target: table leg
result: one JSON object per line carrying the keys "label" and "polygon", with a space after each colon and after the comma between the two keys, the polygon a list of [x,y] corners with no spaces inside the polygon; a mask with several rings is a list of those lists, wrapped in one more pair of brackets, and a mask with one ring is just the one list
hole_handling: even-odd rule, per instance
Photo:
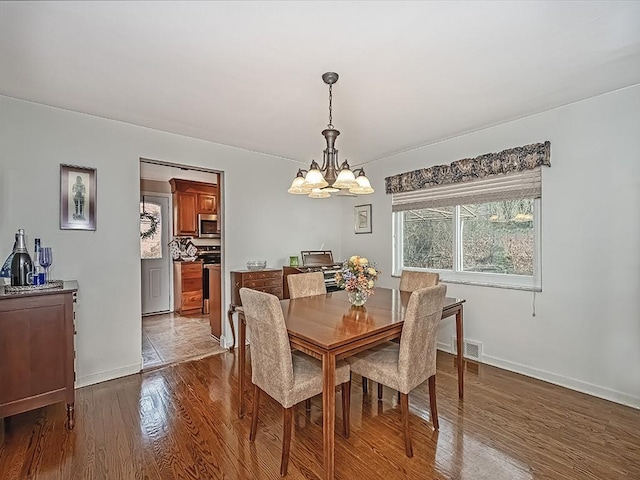
{"label": "table leg", "polygon": [[456,313],[456,327],[457,349],[457,358],[458,380],[458,386],[459,398],[463,400],[464,394],[464,370],[463,347],[463,309],[461,306]]}
{"label": "table leg", "polygon": [[69,430],[73,430],[75,425],[75,412],[74,403],[69,403],[66,405],[67,413],[67,427]]}
{"label": "table leg", "polygon": [[323,354],[322,364],[323,362],[323,445],[324,469],[323,480],[333,480],[335,467],[334,463],[335,431],[335,368],[336,364],[335,353],[327,352]]}
{"label": "table leg", "polygon": [[229,307],[227,315],[228,315],[228,319],[231,330],[233,342],[229,350],[232,351],[234,350],[236,340],[235,329],[233,319],[233,315],[235,312],[235,307],[232,303]]}
{"label": "table leg", "polygon": [[239,312],[238,316],[239,322],[239,350],[238,385],[239,409],[238,415],[242,419],[244,415],[244,387],[245,373],[246,351],[246,347],[245,343],[246,337],[246,324],[243,312]]}

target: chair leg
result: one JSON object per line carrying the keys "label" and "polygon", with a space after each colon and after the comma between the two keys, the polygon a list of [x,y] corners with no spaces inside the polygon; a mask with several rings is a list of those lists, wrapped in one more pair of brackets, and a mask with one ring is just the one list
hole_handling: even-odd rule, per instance
{"label": "chair leg", "polygon": [[401,399],[400,403],[404,435],[406,456],[411,458],[413,455],[411,440],[409,425],[409,411],[408,394],[404,393],[401,393]]}
{"label": "chair leg", "polygon": [[305,401],[305,409],[306,411],[310,411],[311,409],[311,400],[310,398],[306,400]]}
{"label": "chair leg", "polygon": [[252,416],[250,434],[250,442],[253,442],[255,439],[257,427],[258,415],[259,410],[260,390],[258,386],[254,384]]}
{"label": "chair leg", "polygon": [[281,476],[286,476],[288,467],[290,448],[291,440],[292,426],[293,408],[289,407],[284,409],[283,422],[283,443],[282,448],[281,467],[280,472]]}
{"label": "chair leg", "polygon": [[350,404],[351,380],[342,384],[341,383],[342,404],[343,426],[343,434],[345,438],[349,438],[350,434]]}
{"label": "chair leg", "polygon": [[437,409],[436,398],[436,376],[434,375],[428,378],[428,383],[429,389],[430,409],[431,417],[433,426],[435,430],[439,430],[439,426]]}
{"label": "chair leg", "polygon": [[366,377],[362,377],[362,388],[363,394],[367,394],[368,392],[368,380]]}
{"label": "chair leg", "polygon": [[382,400],[383,396],[383,385],[379,383],[378,384],[378,400]]}

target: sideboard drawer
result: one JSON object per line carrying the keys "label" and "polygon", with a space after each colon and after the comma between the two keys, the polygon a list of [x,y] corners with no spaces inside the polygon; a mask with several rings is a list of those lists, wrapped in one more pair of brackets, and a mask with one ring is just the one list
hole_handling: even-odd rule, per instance
{"label": "sideboard drawer", "polygon": [[231,284],[232,288],[231,303],[240,307],[241,303],[239,292],[240,288],[251,288],[260,291],[266,292],[278,296],[279,299],[282,299],[282,269],[267,269],[269,270],[252,271],[248,270],[236,271],[231,271]]}

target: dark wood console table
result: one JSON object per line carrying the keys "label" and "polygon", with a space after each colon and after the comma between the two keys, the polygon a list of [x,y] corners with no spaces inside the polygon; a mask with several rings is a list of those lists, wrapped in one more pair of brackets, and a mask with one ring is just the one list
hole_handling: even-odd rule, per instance
{"label": "dark wood console table", "polygon": [[74,314],[73,305],[78,287],[77,281],[66,281],[62,288],[38,290],[16,293],[7,293],[4,286],[0,286],[0,419],[62,401],[66,401],[67,411],[67,427],[72,430],[75,422],[74,407],[75,360],[74,341]]}
{"label": "dark wood console table", "polygon": [[279,299],[283,299],[283,274],[281,269],[265,269],[263,270],[238,270],[230,272],[231,278],[231,303],[227,313],[228,319],[232,334],[233,342],[229,350],[233,350],[236,342],[236,338],[235,329],[233,321],[233,314],[236,313],[242,314],[242,303],[240,297],[239,290],[244,287],[276,295]]}

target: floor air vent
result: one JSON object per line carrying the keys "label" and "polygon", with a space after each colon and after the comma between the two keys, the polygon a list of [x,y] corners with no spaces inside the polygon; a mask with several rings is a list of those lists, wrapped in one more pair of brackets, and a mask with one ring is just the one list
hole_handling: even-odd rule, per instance
{"label": "floor air vent", "polygon": [[[463,356],[468,359],[474,361],[478,362],[482,362],[482,343],[470,340],[463,340]],[[454,354],[457,350],[456,337],[452,337],[452,343],[451,350]]]}

